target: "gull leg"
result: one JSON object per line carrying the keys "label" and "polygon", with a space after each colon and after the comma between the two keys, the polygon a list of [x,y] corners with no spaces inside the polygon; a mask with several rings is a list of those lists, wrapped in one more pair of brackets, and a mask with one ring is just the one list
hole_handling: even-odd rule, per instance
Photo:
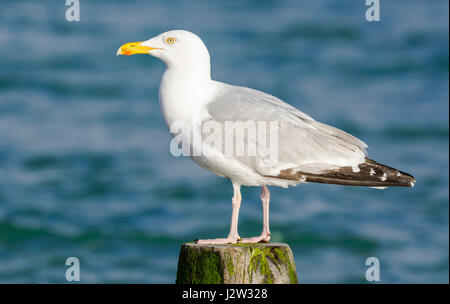
{"label": "gull leg", "polygon": [[241,239],[237,231],[239,211],[242,197],[240,191],[240,185],[233,182],[233,186],[234,194],[232,200],[232,206],[233,206],[231,222],[229,234],[227,238],[208,239],[200,240],[196,240],[195,243],[202,244],[235,244]]}
{"label": "gull leg", "polygon": [[262,187],[262,191],[261,198],[263,209],[263,229],[261,235],[257,237],[247,238],[242,239],[240,242],[243,243],[255,243],[264,242],[268,243],[270,240],[270,235],[271,237],[269,226],[269,209],[270,193],[268,189],[264,184]]}

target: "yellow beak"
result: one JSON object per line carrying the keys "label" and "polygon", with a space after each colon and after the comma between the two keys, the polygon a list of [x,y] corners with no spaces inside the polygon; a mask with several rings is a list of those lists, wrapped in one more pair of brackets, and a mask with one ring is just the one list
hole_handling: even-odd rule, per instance
{"label": "yellow beak", "polygon": [[116,55],[125,55],[144,54],[148,54],[148,52],[156,48],[140,45],[144,42],[130,42],[132,43],[127,43],[121,46],[118,50]]}

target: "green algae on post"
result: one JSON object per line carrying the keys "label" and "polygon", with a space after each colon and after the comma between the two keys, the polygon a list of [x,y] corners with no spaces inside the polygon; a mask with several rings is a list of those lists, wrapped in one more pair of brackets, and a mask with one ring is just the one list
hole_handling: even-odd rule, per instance
{"label": "green algae on post", "polygon": [[186,243],[181,246],[176,283],[181,284],[210,284],[233,283],[281,284],[294,284],[298,283],[292,252],[287,244],[274,243],[264,244],[246,244],[224,245],[215,245]]}

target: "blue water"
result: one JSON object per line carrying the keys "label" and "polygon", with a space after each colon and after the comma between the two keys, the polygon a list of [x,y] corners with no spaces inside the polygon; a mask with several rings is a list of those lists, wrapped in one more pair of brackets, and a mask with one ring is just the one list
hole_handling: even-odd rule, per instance
{"label": "blue water", "polygon": [[[365,1],[241,1],[103,1],[81,0],[81,22],[66,23],[64,1],[1,1],[0,8],[0,283],[65,283],[66,257],[78,256],[81,266],[81,283],[174,283],[180,244],[194,239],[226,236],[230,225],[232,188],[229,182],[202,169],[186,158],[174,158],[169,151],[170,138],[157,103],[157,91],[164,64],[149,56],[115,57],[116,49],[125,42],[144,40],[169,29],[187,29],[201,36],[210,50],[214,79],[251,87],[276,95],[317,119],[348,131],[368,143],[371,158],[412,174],[417,178],[416,188],[382,190],[313,184],[287,189],[272,188],[271,215],[272,240],[289,243],[293,251],[300,281],[304,283],[365,283],[365,259],[375,255],[381,262],[381,283],[449,283],[449,60],[448,1],[381,1],[381,22],[365,21]],[[260,233],[262,218],[258,188],[244,188],[239,227],[240,236],[254,236]]]}

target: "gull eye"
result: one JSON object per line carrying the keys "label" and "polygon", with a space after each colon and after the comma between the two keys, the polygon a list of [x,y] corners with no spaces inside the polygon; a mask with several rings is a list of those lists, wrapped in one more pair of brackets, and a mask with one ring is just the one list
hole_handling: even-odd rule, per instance
{"label": "gull eye", "polygon": [[168,37],[166,40],[167,43],[169,44],[173,44],[175,42],[175,38],[171,37]]}

